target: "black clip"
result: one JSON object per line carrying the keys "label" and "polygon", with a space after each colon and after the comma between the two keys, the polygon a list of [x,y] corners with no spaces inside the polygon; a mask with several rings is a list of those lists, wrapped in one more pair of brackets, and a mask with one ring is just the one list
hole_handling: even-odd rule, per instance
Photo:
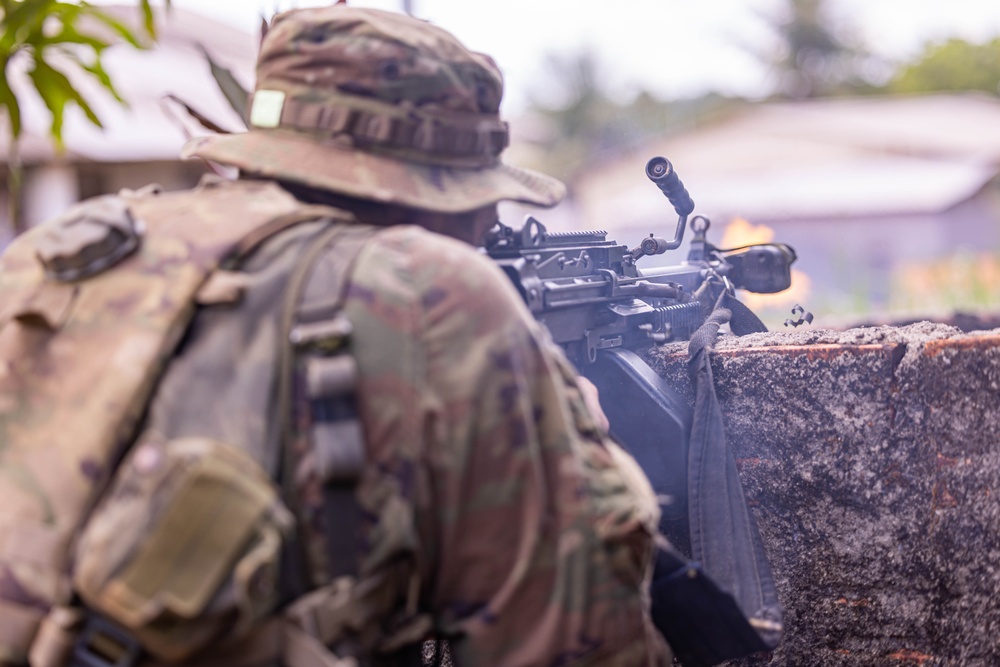
{"label": "black clip", "polygon": [[783,325],[788,326],[797,327],[805,323],[812,324],[814,317],[812,313],[804,310],[803,306],[796,304],[790,312],[794,315],[798,315],[798,319],[786,319]]}
{"label": "black clip", "polygon": [[128,632],[99,616],[91,615],[74,645],[69,667],[133,667],[138,661],[142,648],[136,639]]}

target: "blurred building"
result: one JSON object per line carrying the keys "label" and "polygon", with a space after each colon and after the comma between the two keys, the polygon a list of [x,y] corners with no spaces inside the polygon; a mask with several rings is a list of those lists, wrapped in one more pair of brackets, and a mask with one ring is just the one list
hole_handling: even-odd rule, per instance
{"label": "blurred building", "polygon": [[[944,94],[920,96],[844,98],[741,106],[717,120],[651,143],[638,152],[600,162],[571,185],[572,199],[555,210],[536,212],[509,203],[500,208],[503,220],[516,226],[525,213],[534,213],[552,229],[607,229],[616,240],[631,245],[650,233],[670,235],[677,219],[669,204],[644,175],[644,163],[655,154],[670,158],[698,206],[696,212],[713,220],[709,239],[722,246],[765,240],[786,241],[798,251],[796,291],[753,306],[783,310],[798,300],[818,315],[852,317],[884,314],[931,315],[957,310],[1000,310],[1000,99],[978,94]],[[73,77],[104,123],[104,130],[92,126],[74,106],[67,109],[64,128],[65,152],[57,155],[46,135],[49,115],[40,99],[29,92],[25,72],[11,71],[10,83],[22,95],[24,131],[19,146],[25,174],[21,223],[30,225],[58,214],[78,199],[155,182],[170,190],[192,186],[208,168],[202,161],[180,161],[177,156],[188,135],[204,132],[168,95],[182,99],[228,130],[240,130],[242,123],[225,100],[211,74],[202,48],[248,87],[252,84],[258,37],[177,7],[160,17],[160,42],[147,52],[117,46],[105,52],[105,66],[129,106],[125,109],[87,77]],[[523,118],[513,124],[515,142],[508,159],[523,164],[529,130]],[[0,247],[10,238],[6,181],[0,182]],[[687,246],[643,263],[675,263],[683,260]],[[135,5],[109,9],[131,24],[139,20]],[[8,132],[0,132],[0,160],[8,156]]]}
{"label": "blurred building", "polygon": [[[201,161],[181,161],[177,156],[189,133],[203,132],[181,106],[165,98],[173,94],[227,129],[238,130],[242,124],[216,85],[201,49],[206,49],[219,64],[228,68],[246,85],[252,84],[257,37],[176,7],[159,16],[159,39],[153,49],[138,51],[126,45],[116,45],[104,52],[104,66],[128,105],[125,109],[101,87],[69,66],[62,68],[88,99],[104,126],[103,130],[90,124],[76,106],[67,107],[63,132],[65,153],[57,154],[47,133],[50,114],[28,85],[27,76],[12,64],[10,82],[22,101],[23,134],[18,144],[24,173],[21,223],[30,225],[54,216],[79,199],[155,182],[170,190],[193,186],[208,167]],[[7,217],[7,178],[0,188],[0,246],[10,239],[12,227]],[[103,8],[140,30],[137,5]],[[0,159],[7,160],[10,133],[0,131]]]}
{"label": "blurred building", "polygon": [[[978,94],[945,94],[907,97],[869,97],[752,105],[717,122],[649,145],[643,151],[597,166],[574,184],[574,214],[580,227],[606,229],[628,244],[652,232],[669,236],[677,219],[669,204],[643,174],[646,160],[657,154],[670,159],[697,204],[696,213],[709,217],[713,224],[709,239],[721,246],[768,239],[793,244],[800,258],[795,267],[808,276],[809,291],[792,295],[818,314],[843,315],[890,313],[932,314],[957,309],[1000,309],[1000,99]],[[682,261],[686,246],[663,257],[662,263]]]}

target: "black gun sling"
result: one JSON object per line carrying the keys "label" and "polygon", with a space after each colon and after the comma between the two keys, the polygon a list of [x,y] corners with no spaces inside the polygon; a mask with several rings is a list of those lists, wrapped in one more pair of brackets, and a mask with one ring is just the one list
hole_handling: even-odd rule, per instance
{"label": "black gun sling", "polygon": [[[722,324],[727,323],[739,334],[767,330],[746,306],[731,298],[717,308],[690,340],[688,368],[696,392],[688,454],[688,505],[692,563],[671,551],[660,551],[651,588],[653,619],[685,667],[702,667],[776,648],[782,634],[781,611],[772,576],[755,519],[748,508],[732,452],[727,445],[721,408],[716,394],[709,357]],[[733,319],[734,312],[722,305],[737,304],[738,324]]]}

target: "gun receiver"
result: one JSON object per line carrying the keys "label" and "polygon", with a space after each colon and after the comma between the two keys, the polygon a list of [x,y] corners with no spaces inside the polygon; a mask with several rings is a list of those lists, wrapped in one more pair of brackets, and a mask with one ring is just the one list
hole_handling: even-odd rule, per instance
{"label": "gun receiver", "polygon": [[598,350],[616,348],[637,349],[660,343],[688,339],[710,313],[720,293],[740,288],[765,294],[781,291],[790,287],[790,267],[796,258],[793,248],[783,244],[761,244],[723,251],[705,240],[711,221],[698,215],[690,221],[694,234],[686,261],[678,265],[640,270],[635,263],[644,256],[658,254],[680,247],[694,203],[669,161],[657,156],[646,164],[646,175],[667,197],[680,217],[671,241],[651,235],[633,249],[607,239],[607,231],[549,232],[542,223],[529,215],[519,231],[499,223],[487,243],[486,251],[511,278],[535,317],[547,326],[555,341],[564,347],[571,359],[582,366],[596,361]]}

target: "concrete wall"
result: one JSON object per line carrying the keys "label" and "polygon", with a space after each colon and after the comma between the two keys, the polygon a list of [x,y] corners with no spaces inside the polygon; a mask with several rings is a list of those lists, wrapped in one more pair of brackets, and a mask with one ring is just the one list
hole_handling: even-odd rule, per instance
{"label": "concrete wall", "polygon": [[[1000,665],[1000,386],[1000,332],[964,334],[951,327],[923,323],[901,328],[881,327],[845,331],[804,331],[721,338],[712,362],[718,393],[725,411],[727,430],[750,502],[758,517],[786,612],[786,636],[778,651],[743,664],[802,666],[885,666]],[[648,362],[690,399],[683,344],[671,344],[648,355]]]}
{"label": "concrete wall", "polygon": [[80,199],[76,166],[67,164],[49,164],[25,169],[22,196],[22,220],[26,226],[34,225],[59,215]]}

